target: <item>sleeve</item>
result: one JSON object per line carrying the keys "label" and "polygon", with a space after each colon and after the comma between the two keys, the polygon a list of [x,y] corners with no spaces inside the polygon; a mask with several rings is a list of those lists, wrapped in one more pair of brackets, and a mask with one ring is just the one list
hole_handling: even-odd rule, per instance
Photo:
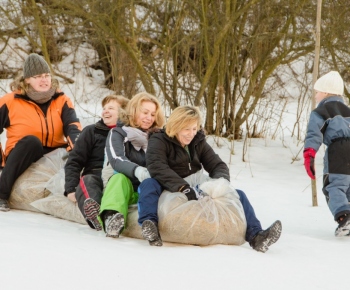
{"label": "sleeve", "polygon": [[226,163],[220,158],[218,154],[216,154],[212,147],[208,144],[206,140],[203,140],[201,146],[200,154],[199,158],[204,168],[208,173],[211,178],[221,178],[221,177],[229,181],[230,181],[230,178],[229,169]]}
{"label": "sleeve", "polygon": [[7,103],[8,98],[5,96],[1,98],[0,99],[0,135],[3,131],[5,127],[6,128],[10,126],[9,113],[9,111]]}
{"label": "sleeve", "polygon": [[306,134],[304,148],[312,148],[317,152],[322,144],[323,140],[323,135],[321,130],[325,123],[324,119],[318,114],[315,112],[311,112]]}
{"label": "sleeve", "polygon": [[77,140],[82,128],[78,118],[77,117],[73,104],[69,98],[65,96],[65,100],[63,105],[62,112],[63,131],[65,136],[66,136],[68,143],[67,151],[69,151],[73,149],[76,141]]}
{"label": "sleeve", "polygon": [[75,143],[75,147],[73,148],[69,154],[68,159],[65,166],[65,195],[71,192],[75,192],[80,180],[82,170],[85,166],[87,161],[88,161],[94,146],[94,125],[90,125],[84,129]]}
{"label": "sleeve", "polygon": [[163,188],[172,192],[177,192],[180,187],[188,183],[173,170],[170,167],[168,161],[168,155],[169,146],[166,141],[159,138],[159,134],[155,133],[150,137],[146,154],[146,164],[150,174],[152,178],[154,178],[161,184]]}
{"label": "sleeve", "polygon": [[117,127],[110,130],[106,142],[106,152],[109,162],[114,170],[119,173],[123,173],[125,175],[130,178],[135,178],[134,174],[134,170],[138,167],[138,164],[134,163],[129,160],[125,154],[126,151],[125,144],[126,133],[124,137],[122,133],[117,131],[123,129]]}

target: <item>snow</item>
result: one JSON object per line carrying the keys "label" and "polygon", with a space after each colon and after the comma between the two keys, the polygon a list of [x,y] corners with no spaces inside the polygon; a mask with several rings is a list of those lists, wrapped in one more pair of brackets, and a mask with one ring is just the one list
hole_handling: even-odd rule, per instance
{"label": "snow", "polygon": [[[263,227],[266,228],[277,219],[282,220],[283,230],[280,240],[265,253],[256,252],[246,243],[241,246],[218,245],[203,247],[170,243],[164,243],[164,247],[150,247],[147,241],[128,238],[122,236],[118,239],[107,238],[103,232],[94,231],[87,226],[43,214],[16,210],[8,212],[0,212],[0,240],[2,251],[0,258],[1,289],[11,290],[24,289],[68,289],[223,289],[336,289],[348,287],[345,256],[349,246],[350,238],[335,238],[334,233],[336,225],[328,208],[321,190],[322,186],[322,165],[323,149],[317,154],[316,163],[318,198],[318,207],[312,207],[310,181],[304,169],[301,150],[303,145],[301,141],[289,136],[295,121],[297,103],[295,101],[288,104],[278,138],[272,140],[268,137],[250,140],[244,162],[242,161],[243,141],[235,141],[234,154],[230,156],[230,142],[224,139],[220,139],[220,146],[216,145],[213,138],[209,136],[208,141],[219,155],[230,165],[231,181],[235,187],[244,191],[253,205]],[[70,87],[64,84],[63,89],[74,101],[84,125],[92,123],[100,111],[100,101],[109,91],[99,87],[101,80],[100,72],[92,73],[86,78],[81,67],[68,75],[77,82]],[[56,67],[64,69],[72,60],[67,57],[66,61]],[[84,95],[85,99],[79,103],[75,96]],[[95,83],[94,76],[99,75]],[[303,131],[306,125],[303,120]],[[89,47],[84,52],[89,53]],[[8,80],[1,82],[8,84]]]}
{"label": "snow", "polygon": [[[230,166],[232,182],[236,187],[246,192],[264,229],[277,219],[282,220],[283,230],[280,240],[265,253],[256,252],[246,243],[241,246],[216,245],[204,247],[167,243],[162,247],[150,247],[147,241],[123,237],[118,239],[106,238],[103,232],[94,231],[87,226],[41,214],[15,210],[0,213],[1,242],[3,251],[0,260],[1,284],[3,289],[110,289],[110,287],[129,289],[239,289],[336,289],[347,285],[347,281],[341,277],[347,274],[344,261],[344,253],[348,251],[349,238],[334,238],[335,223],[329,211],[321,191],[322,154],[318,154],[317,163],[318,177],[318,207],[312,207],[311,202],[310,182],[304,170],[301,159],[291,164],[293,155],[290,149],[297,153],[297,148],[292,148],[294,142],[289,143],[290,148],[283,147],[280,141],[269,141],[267,146],[265,139],[253,139],[249,150],[249,162],[240,162],[243,142],[236,142],[235,149],[237,154],[232,156],[232,161]],[[216,147],[211,137],[209,141],[224,160],[228,160],[228,146]]]}

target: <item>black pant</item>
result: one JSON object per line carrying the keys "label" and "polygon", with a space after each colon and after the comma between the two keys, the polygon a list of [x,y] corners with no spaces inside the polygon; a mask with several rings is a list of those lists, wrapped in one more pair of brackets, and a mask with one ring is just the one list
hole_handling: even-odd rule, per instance
{"label": "black pant", "polygon": [[43,147],[41,142],[36,136],[29,135],[19,140],[15,146],[11,151],[6,160],[5,166],[2,170],[2,173],[0,179],[0,198],[8,200],[10,196],[13,186],[18,177],[34,162],[38,160],[45,154],[50,152],[57,148],[51,148]]}
{"label": "black pant", "polygon": [[90,174],[88,174],[81,177],[79,184],[76,189],[75,195],[78,205],[79,208],[84,217],[91,228],[95,228],[94,227],[90,221],[86,219],[86,215],[84,209],[84,203],[86,199],[90,198],[94,200],[99,204],[101,204],[102,195],[103,191],[103,182],[101,177],[96,175]]}

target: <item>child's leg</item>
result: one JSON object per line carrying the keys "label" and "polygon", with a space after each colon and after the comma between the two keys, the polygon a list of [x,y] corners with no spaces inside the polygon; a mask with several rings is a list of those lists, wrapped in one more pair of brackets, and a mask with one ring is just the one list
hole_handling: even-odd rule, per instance
{"label": "child's leg", "polygon": [[340,174],[329,174],[328,179],[328,183],[324,184],[324,192],[328,194],[328,206],[336,222],[339,218],[339,217],[345,214],[350,214],[350,205],[347,197],[347,193],[349,189],[350,179],[350,175]]}

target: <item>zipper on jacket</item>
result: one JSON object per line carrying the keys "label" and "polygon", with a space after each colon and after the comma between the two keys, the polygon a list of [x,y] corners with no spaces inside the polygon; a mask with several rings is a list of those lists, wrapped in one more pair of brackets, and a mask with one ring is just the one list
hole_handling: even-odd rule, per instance
{"label": "zipper on jacket", "polygon": [[47,147],[49,135],[49,130],[48,125],[47,118],[45,115],[44,118],[46,126],[47,131],[46,140],[45,144],[47,144],[45,146]]}

